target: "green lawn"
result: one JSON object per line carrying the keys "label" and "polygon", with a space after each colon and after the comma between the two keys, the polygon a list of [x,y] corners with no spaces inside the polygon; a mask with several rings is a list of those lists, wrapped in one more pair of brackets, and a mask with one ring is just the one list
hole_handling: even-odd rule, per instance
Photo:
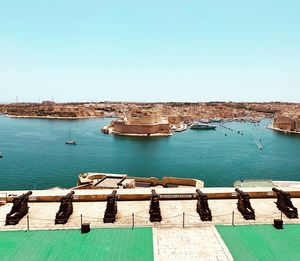
{"label": "green lawn", "polygon": [[236,261],[242,260],[243,261],[250,261],[261,260],[265,261],[270,260],[274,261],[277,260],[300,260],[300,225],[284,225],[284,229],[280,230],[276,229],[271,225],[234,226],[236,227],[229,226],[217,225],[216,228]]}
{"label": "green lawn", "polygon": [[0,250],[1,260],[52,260],[56,261],[63,260],[108,260],[112,261],[123,260],[143,260],[148,261],[153,260],[152,228],[136,228],[132,229],[124,228],[106,228],[102,229],[92,229],[88,234],[83,234],[78,230],[61,230],[39,231],[18,231],[0,232]]}

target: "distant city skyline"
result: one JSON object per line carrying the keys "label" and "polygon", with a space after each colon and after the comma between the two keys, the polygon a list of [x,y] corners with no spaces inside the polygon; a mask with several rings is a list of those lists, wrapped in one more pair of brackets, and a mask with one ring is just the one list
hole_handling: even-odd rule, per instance
{"label": "distant city skyline", "polygon": [[183,1],[174,0],[158,1],[84,1],[61,1],[55,0],[47,2],[32,0],[21,2],[12,0],[0,2],[0,103],[16,102],[16,95],[19,102],[51,100],[58,102],[83,101],[126,101],[141,102],[182,101],[190,102],[213,101],[233,101],[256,102],[271,101],[300,102],[300,18],[299,14],[300,2],[295,0],[238,1],[234,0],[216,2],[199,0]]}

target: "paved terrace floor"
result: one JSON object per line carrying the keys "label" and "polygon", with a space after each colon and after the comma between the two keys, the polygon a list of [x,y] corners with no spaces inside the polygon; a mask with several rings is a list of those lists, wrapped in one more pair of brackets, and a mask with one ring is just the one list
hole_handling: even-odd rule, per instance
{"label": "paved terrace floor", "polygon": [[[60,202],[48,203],[29,203],[29,219],[30,229],[49,229],[80,228],[81,216],[84,222],[90,222],[92,227],[104,227],[117,226],[132,227],[132,213],[134,213],[134,223],[138,226],[149,226],[153,224],[149,221],[149,201],[121,201],[117,203],[118,205],[118,211],[115,224],[103,224],[103,218],[106,206],[106,202],[73,202],[73,212],[67,224],[63,225],[54,225],[55,215],[59,208]],[[252,206],[255,210],[256,220],[244,220],[241,214],[237,211],[236,200],[209,200],[209,205],[212,212],[213,222],[202,222],[196,210],[196,200],[161,201],[160,204],[162,219],[161,223],[156,224],[157,227],[183,227],[183,212],[185,213],[184,222],[186,227],[202,227],[217,224],[232,224],[232,213],[234,210],[234,224],[272,224],[274,218],[280,218],[281,214],[274,203],[277,199],[251,199]],[[12,202],[0,207],[0,230],[4,230],[27,229],[27,221],[24,217],[17,226],[5,226],[5,222],[6,214],[11,210]],[[284,223],[293,223],[300,224],[300,219],[289,219],[283,215]],[[291,199],[296,208],[300,209],[300,198]]]}

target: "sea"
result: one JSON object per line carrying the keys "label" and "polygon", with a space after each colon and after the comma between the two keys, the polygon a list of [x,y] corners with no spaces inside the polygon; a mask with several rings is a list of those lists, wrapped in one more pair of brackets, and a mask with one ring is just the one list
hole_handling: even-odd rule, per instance
{"label": "sea", "polygon": [[[69,188],[76,185],[78,175],[83,172],[121,173],[141,177],[159,177],[168,176],[201,179],[207,187],[233,186],[233,181],[251,179],[300,180],[300,135],[291,135],[275,132],[265,127],[271,123],[271,119],[265,119],[258,124],[247,122],[229,122],[219,126],[214,130],[189,130],[166,137],[130,137],[109,135],[101,133],[101,128],[110,122],[112,118],[102,118],[79,120],[18,119],[0,116],[0,151],[4,155],[0,162],[0,190],[37,189],[45,189],[55,187]],[[66,145],[65,141],[69,136],[69,130],[71,130],[71,138],[78,140],[78,145]]]}

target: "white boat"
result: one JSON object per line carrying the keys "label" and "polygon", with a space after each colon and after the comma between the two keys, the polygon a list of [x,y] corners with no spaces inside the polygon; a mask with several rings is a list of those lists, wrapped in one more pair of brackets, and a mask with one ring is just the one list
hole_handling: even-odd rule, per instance
{"label": "white boat", "polygon": [[65,144],[70,145],[76,145],[77,143],[77,141],[75,140],[69,140],[65,141]]}
{"label": "white boat", "polygon": [[177,128],[173,131],[177,132],[181,132],[187,130],[188,127],[186,123],[181,123],[179,126],[179,128]]}
{"label": "white boat", "polygon": [[65,144],[70,145],[76,145],[77,143],[77,141],[72,139],[71,138],[71,128],[69,128],[69,139],[65,141]]}

